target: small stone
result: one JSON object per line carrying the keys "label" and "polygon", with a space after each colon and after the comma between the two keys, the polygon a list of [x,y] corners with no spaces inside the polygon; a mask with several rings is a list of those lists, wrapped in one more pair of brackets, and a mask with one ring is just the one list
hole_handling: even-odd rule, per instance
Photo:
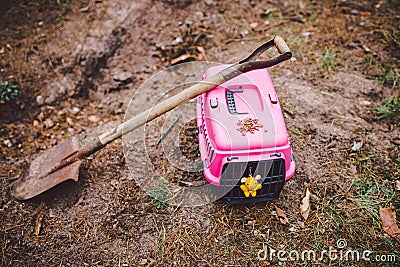
{"label": "small stone", "polygon": [[88,118],[89,121],[94,122],[95,122],[95,123],[100,121],[100,118],[98,116],[94,115],[90,115]]}
{"label": "small stone", "polygon": [[200,19],[202,19],[204,17],[204,13],[200,11],[198,11],[194,14]]}
{"label": "small stone", "polygon": [[56,216],[56,215],[52,209],[50,209],[49,212],[49,217],[51,218],[55,218]]}
{"label": "small stone", "polygon": [[45,100],[46,105],[47,104],[51,104],[55,102],[57,99],[54,95],[52,95],[48,96]]}
{"label": "small stone", "polygon": [[44,122],[45,127],[49,129],[53,127],[54,127],[55,123],[49,118],[47,118]]}
{"label": "small stone", "polygon": [[370,106],[371,104],[371,102],[366,100],[362,100],[361,102],[360,100],[360,105],[363,106]]}
{"label": "small stone", "polygon": [[114,73],[113,78],[115,81],[124,82],[129,80],[132,79],[133,75],[131,72],[127,71],[123,71],[119,70]]}
{"label": "small stone", "polygon": [[38,95],[36,98],[36,101],[39,106],[40,106],[44,105],[45,101],[44,97],[42,95]]}
{"label": "small stone", "polygon": [[12,144],[10,140],[8,139],[6,140],[4,140],[3,144],[8,147],[10,147],[8,148],[12,147]]}
{"label": "small stone", "polygon": [[44,118],[44,113],[42,112],[36,117],[40,120],[43,120]]}
{"label": "small stone", "polygon": [[258,22],[254,21],[252,23],[251,21],[249,25],[251,29],[252,27],[253,29],[258,27]]}
{"label": "small stone", "polygon": [[66,121],[69,125],[73,125],[74,123],[73,124],[73,119],[69,117],[68,118],[67,116]]}
{"label": "small stone", "polygon": [[50,142],[51,145],[53,146],[57,144],[57,140],[54,138],[52,138]]}
{"label": "small stone", "polygon": [[183,41],[184,40],[180,37],[177,37],[172,43],[172,45],[176,45],[182,43]]}
{"label": "small stone", "polygon": [[147,261],[148,263],[147,259],[141,259],[139,263],[139,265],[147,265]]}
{"label": "small stone", "polygon": [[247,30],[242,30],[240,33],[241,36],[243,37],[248,35],[249,33],[249,31]]}
{"label": "small stone", "polygon": [[304,30],[300,33],[302,35],[300,36],[307,37],[311,35],[312,34],[308,31]]}
{"label": "small stone", "polygon": [[80,109],[77,107],[73,107],[70,111],[71,114],[76,115],[80,112]]}
{"label": "small stone", "polygon": [[34,127],[39,127],[40,124],[38,120],[34,120],[32,124]]}

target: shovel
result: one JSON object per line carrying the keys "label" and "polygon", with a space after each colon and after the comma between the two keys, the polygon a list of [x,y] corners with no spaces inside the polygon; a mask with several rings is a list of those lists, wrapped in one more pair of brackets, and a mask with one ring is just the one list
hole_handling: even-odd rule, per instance
{"label": "shovel", "polygon": [[[141,126],[159,116],[171,110],[181,104],[206,92],[243,73],[253,70],[267,68],[289,59],[292,55],[290,49],[281,37],[276,36],[262,45],[246,58],[237,63],[202,81],[167,99],[153,107],[120,124],[113,129],[97,136],[94,140],[83,145],[77,136],[72,137],[49,149],[32,161],[27,171],[25,176],[16,181],[13,185],[12,194],[15,198],[22,200],[30,199],[59,184],[64,181],[71,179],[78,182],[80,164],[85,158],[103,148],[108,144],[125,134]],[[274,46],[278,49],[279,55],[267,60],[256,60],[262,53]]]}

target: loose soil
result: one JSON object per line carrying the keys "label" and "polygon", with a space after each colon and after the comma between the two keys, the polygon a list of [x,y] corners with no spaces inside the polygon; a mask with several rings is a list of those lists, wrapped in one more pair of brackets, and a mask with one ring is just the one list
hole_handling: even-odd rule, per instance
{"label": "loose soil", "polygon": [[[374,251],[374,255],[397,255],[397,266],[400,261],[399,240],[388,235],[382,230],[378,208],[393,206],[399,218],[400,136],[398,125],[393,116],[379,121],[372,107],[399,91],[400,28],[399,1],[393,1],[197,1],[153,0],[131,1],[123,0],[105,1],[33,1],[0,1],[0,80],[15,83],[21,93],[16,100],[0,105],[0,227],[1,266],[266,266],[322,265],[327,266],[370,266],[374,262],[333,260],[282,262],[276,257],[266,260],[257,259],[258,252],[264,248],[302,251],[312,249],[318,252],[337,246],[337,240],[346,239],[348,249]],[[11,184],[23,175],[30,162],[43,151],[70,136],[106,129],[116,121],[122,121],[131,99],[137,112],[146,108],[168,89],[161,86],[144,95],[135,94],[140,86],[155,73],[168,67],[180,56],[186,61],[205,60],[232,64],[248,55],[254,48],[275,35],[283,36],[294,53],[293,59],[270,69],[293,146],[297,167],[295,176],[286,184],[278,200],[266,203],[242,206],[232,206],[218,202],[194,208],[168,206],[147,195],[136,182],[140,172],[129,172],[120,140],[87,159],[81,169],[79,182],[68,181],[29,201],[19,201],[10,196]],[[159,129],[167,117],[161,117],[146,127],[148,156],[158,172],[175,184],[204,182],[201,172],[185,172],[171,166],[157,143],[162,134]],[[193,161],[199,158],[194,121],[177,121],[177,127],[164,138],[178,141],[169,143]],[[307,187],[312,192],[310,216],[305,221],[298,210]],[[276,205],[286,213],[289,223],[283,224],[276,218]],[[362,142],[362,146],[352,150],[353,145]]]}

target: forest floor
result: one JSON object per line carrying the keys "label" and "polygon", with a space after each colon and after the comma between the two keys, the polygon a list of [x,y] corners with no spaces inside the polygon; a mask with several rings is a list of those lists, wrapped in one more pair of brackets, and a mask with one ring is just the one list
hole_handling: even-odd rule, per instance
{"label": "forest floor", "polygon": [[[9,266],[338,266],[398,266],[400,261],[400,239],[389,235],[382,227],[380,208],[390,208],[400,217],[400,96],[400,4],[398,0],[380,1],[270,1],[165,0],[161,1],[95,0],[21,1],[0,1],[0,81],[19,93],[15,99],[0,104],[0,266]],[[68,181],[28,201],[19,201],[11,196],[11,184],[23,175],[30,162],[41,153],[70,136],[93,131],[115,121],[123,121],[126,110],[133,105],[137,112],[146,109],[168,89],[160,85],[152,91],[138,92],[142,84],[154,74],[170,66],[180,55],[183,60],[233,63],[245,57],[260,44],[276,35],[282,36],[293,52],[293,59],[269,69],[281,104],[297,164],[295,176],[286,183],[279,199],[270,202],[241,206],[216,202],[197,207],[179,207],[166,205],[151,197],[137,185],[136,177],[142,174],[129,171],[124,155],[122,141],[117,141],[89,158],[82,166],[78,182]],[[171,166],[153,141],[160,137],[158,130],[165,117],[150,124],[148,154],[157,171],[172,173],[170,182],[203,181],[201,172],[192,173],[182,172]],[[197,138],[193,122],[189,121],[178,134],[170,132],[170,138],[176,139],[184,154],[198,160]],[[304,219],[299,210],[307,189],[311,192],[309,217]],[[370,260],[343,256],[348,250],[367,253]],[[316,251],[316,259],[301,259],[301,252]],[[331,258],[322,252],[336,250]],[[275,250],[282,250],[284,254],[271,253]]]}

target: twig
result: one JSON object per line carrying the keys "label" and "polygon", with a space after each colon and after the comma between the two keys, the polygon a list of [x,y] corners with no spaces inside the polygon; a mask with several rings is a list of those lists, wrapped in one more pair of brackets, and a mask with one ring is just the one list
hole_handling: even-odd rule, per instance
{"label": "twig", "polygon": [[176,119],[169,127],[169,128],[165,131],[157,142],[156,146],[157,146],[162,142],[172,129],[179,120],[180,118],[180,114]]}

